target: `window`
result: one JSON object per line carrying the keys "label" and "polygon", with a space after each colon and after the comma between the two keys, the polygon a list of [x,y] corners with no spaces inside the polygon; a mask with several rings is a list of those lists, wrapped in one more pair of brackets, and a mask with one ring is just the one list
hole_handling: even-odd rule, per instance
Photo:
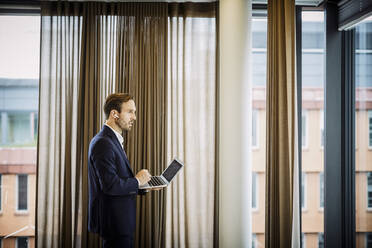
{"label": "window", "polygon": [[372,234],[371,232],[367,232],[365,236],[366,242],[366,243],[365,247],[368,248],[372,248]]}
{"label": "window", "polygon": [[259,144],[258,146],[259,129],[258,131],[259,126],[258,111],[257,109],[253,109],[252,114],[252,147],[254,148],[258,148]]}
{"label": "window", "polygon": [[[38,117],[40,42],[40,15],[28,13],[23,15],[17,7],[17,14],[6,14],[3,10],[0,16],[0,146],[1,154],[0,165],[3,169],[0,185],[0,208],[2,212],[0,216],[0,223],[7,223],[10,219],[13,225],[0,225],[1,236],[13,236],[12,247],[34,247],[34,239],[21,238],[17,239],[13,234],[23,227],[35,227],[35,216],[26,212],[34,208],[35,200],[30,198],[36,195],[31,194],[35,189],[37,147],[36,146],[37,137]],[[27,236],[34,236],[33,228],[27,228]],[[28,175],[16,175],[23,172]],[[13,216],[21,214],[25,216]],[[7,242],[3,242],[6,247]]]}
{"label": "window", "polygon": [[318,248],[324,248],[324,233],[319,233],[318,236]]}
{"label": "window", "polygon": [[19,248],[28,248],[28,238],[26,237],[17,237],[16,242],[16,247]]}
{"label": "window", "polygon": [[[322,221],[313,221],[314,219],[323,220],[323,212],[319,211],[318,190],[319,185],[318,176],[324,169],[324,152],[321,148],[324,141],[323,120],[321,119],[324,111],[325,89],[324,91],[325,79],[325,30],[324,11],[320,9],[318,10],[302,10],[301,15],[302,26],[301,41],[301,88],[301,102],[299,102],[299,106],[302,110],[301,122],[302,121],[300,134],[302,138],[301,161],[302,176],[301,185],[302,230],[306,231],[304,234],[304,245],[307,241],[309,247],[316,247],[316,235],[323,230]],[[306,232],[311,229],[311,233]]]}
{"label": "window", "polygon": [[320,144],[321,148],[324,148],[324,136],[325,138],[324,133],[324,112],[322,109],[320,112]]}
{"label": "window", "polygon": [[325,173],[321,172],[319,174],[319,186],[320,192],[319,191],[320,200],[319,198],[320,204],[320,208],[324,208],[324,174]]}
{"label": "window", "polygon": [[2,210],[2,176],[0,173],[0,213]]}
{"label": "window", "polygon": [[372,148],[372,110],[369,110],[368,113],[368,118],[369,134],[369,140],[368,145],[369,143],[369,148]]}
{"label": "window", "polygon": [[301,233],[301,246],[302,248],[306,248],[306,237],[305,233]]}
{"label": "window", "polygon": [[303,210],[306,209],[306,173],[303,172],[302,175],[301,192],[301,205]]}
{"label": "window", "polygon": [[257,180],[258,182],[258,176],[256,172],[252,172],[252,208],[253,210],[257,210],[258,208],[258,185]]}
{"label": "window", "polygon": [[302,147],[305,148],[307,147],[307,112],[308,111],[304,110],[302,112]]}
{"label": "window", "polygon": [[371,158],[372,150],[372,109],[371,105],[372,97],[372,37],[372,17],[368,17],[355,26],[354,39],[354,86],[355,90],[354,97],[355,113],[354,111],[355,127],[355,154],[355,210],[356,234],[356,240],[366,240],[366,243],[360,242],[360,247],[372,247],[372,229],[370,225],[370,218],[372,207],[372,163]]}
{"label": "window", "polygon": [[372,172],[368,172],[367,175],[367,184],[368,182],[367,189],[367,206],[368,204],[367,208],[369,209],[372,209]]}
{"label": "window", "polygon": [[257,244],[257,238],[256,234],[253,233],[252,236],[252,248],[257,248],[258,247]]}
{"label": "window", "polygon": [[17,179],[18,189],[17,202],[18,202],[17,206],[17,210],[24,211],[28,210],[28,175],[24,174],[20,175],[18,175]]}
{"label": "window", "polygon": [[[266,59],[267,51],[266,47],[267,31],[267,18],[261,10],[259,11],[253,10],[252,27],[252,57],[251,61],[252,65],[252,82],[251,86],[252,94],[252,139],[251,143],[252,165],[252,201],[251,206],[252,222],[251,227],[254,232],[252,235],[252,247],[264,247],[265,233],[265,229],[263,223],[265,223],[264,205],[265,196],[259,193],[265,192],[265,185],[260,183],[260,179],[264,180],[266,167],[265,164],[266,157],[265,156],[265,137],[266,133],[265,126],[266,116],[265,112],[266,104]],[[262,207],[258,205],[262,203]]]}

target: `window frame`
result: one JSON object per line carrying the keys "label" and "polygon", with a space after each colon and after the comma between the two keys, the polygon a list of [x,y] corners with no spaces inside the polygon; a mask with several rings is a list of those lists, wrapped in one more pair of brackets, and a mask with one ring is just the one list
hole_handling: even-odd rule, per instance
{"label": "window frame", "polygon": [[[324,173],[325,198],[324,207],[324,241],[325,247],[353,248],[356,244],[355,223],[355,151],[354,112],[355,108],[354,97],[354,72],[353,68],[354,60],[354,42],[353,31],[340,31],[338,28],[338,5],[334,2],[326,2],[324,5],[325,13],[326,41],[325,100],[325,141],[324,146],[325,150]],[[327,129],[328,125],[333,128]]]}

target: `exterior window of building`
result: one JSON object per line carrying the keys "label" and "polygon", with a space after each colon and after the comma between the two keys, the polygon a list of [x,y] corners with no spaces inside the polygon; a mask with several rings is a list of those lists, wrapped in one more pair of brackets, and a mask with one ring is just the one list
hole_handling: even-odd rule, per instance
{"label": "exterior window of building", "polygon": [[253,210],[257,210],[258,208],[258,185],[257,180],[258,182],[258,176],[256,172],[252,172],[252,208]]}
{"label": "exterior window of building", "polygon": [[369,140],[368,145],[369,143],[369,148],[372,148],[372,110],[369,110],[368,113],[368,117],[369,133]]}
{"label": "exterior window of building", "polygon": [[17,237],[16,242],[16,247],[19,248],[28,248],[28,238],[26,237]]}
{"label": "exterior window of building", "polygon": [[306,237],[305,233],[301,233],[301,246],[302,248],[306,248]]}
{"label": "exterior window of building", "polygon": [[303,172],[302,175],[301,192],[301,205],[303,210],[307,209],[306,208],[306,173]]}
{"label": "exterior window of building", "polygon": [[2,210],[2,176],[0,173],[0,213]]}
{"label": "exterior window of building", "polygon": [[320,181],[319,185],[320,191],[319,193],[320,199],[319,198],[320,204],[320,208],[323,209],[324,207],[324,174],[325,173],[321,172],[319,174],[319,183]]}
{"label": "exterior window of building", "polygon": [[302,146],[303,148],[307,148],[307,125],[308,127],[307,122],[307,112],[308,111],[304,110],[302,112]]}
{"label": "exterior window of building", "polygon": [[23,175],[18,175],[18,181],[17,179],[18,189],[18,196],[17,200],[18,204],[17,206],[17,210],[24,211],[28,210],[28,175],[26,174],[21,174]]}
{"label": "exterior window of building", "polygon": [[258,247],[257,244],[257,238],[256,234],[253,233],[252,236],[252,248],[257,248]]}
{"label": "exterior window of building", "polygon": [[324,248],[324,233],[319,233],[318,236],[318,248]]}
{"label": "exterior window of building", "polygon": [[372,209],[372,172],[368,172],[367,175],[367,183],[368,181],[367,190],[367,200],[368,198],[367,203],[368,204],[367,207],[368,209]]}
{"label": "exterior window of building", "polygon": [[325,138],[324,133],[324,111],[322,111],[324,110],[320,111],[320,145],[322,149],[324,146],[324,136]]}
{"label": "exterior window of building", "polygon": [[369,233],[366,233],[365,238],[366,238],[365,247],[368,248],[372,248],[372,234],[371,232],[367,232]]}
{"label": "exterior window of building", "polygon": [[252,147],[254,148],[258,148],[259,144],[258,145],[259,129],[258,131],[259,126],[258,111],[257,109],[253,109],[252,114]]}

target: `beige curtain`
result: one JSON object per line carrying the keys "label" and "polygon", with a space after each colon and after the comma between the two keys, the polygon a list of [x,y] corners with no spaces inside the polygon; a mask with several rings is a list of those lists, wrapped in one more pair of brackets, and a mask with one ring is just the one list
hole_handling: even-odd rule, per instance
{"label": "beige curtain", "polygon": [[171,4],[169,8],[168,41],[168,80],[167,84],[168,104],[168,147],[167,160],[177,157],[186,163],[184,168],[167,190],[166,233],[166,247],[212,247],[217,246],[217,233],[215,228],[218,224],[214,217],[218,218],[216,182],[217,172],[217,151],[216,147],[217,117],[217,53],[217,29],[216,16],[218,12],[216,2],[206,4]]}
{"label": "beige curtain", "polygon": [[[103,104],[106,96],[114,91],[127,92],[134,94],[138,110],[137,126],[126,138],[128,155],[135,173],[141,168],[147,168],[154,174],[160,173],[166,164],[167,96],[166,92],[167,64],[167,5],[163,3],[154,4],[148,3],[86,3],[51,2],[42,4],[40,93],[39,104],[39,129],[37,187],[37,216],[36,241],[38,247],[100,247],[99,236],[87,233],[87,213],[88,195],[87,172],[87,153],[90,140],[103,126]],[[152,192],[138,200],[138,213],[136,243],[137,247],[162,247],[164,242],[164,209],[165,203],[164,192]]]}
{"label": "beige curtain", "polygon": [[[298,144],[297,133],[297,118],[295,68],[295,1],[291,0],[277,0],[273,1],[268,1],[268,24],[267,79],[267,112],[266,133],[267,137],[266,146],[266,214],[265,247],[299,247],[298,238],[296,243],[292,243],[292,233],[299,230],[293,230],[294,220],[298,222],[298,211],[293,209],[295,198],[298,206],[298,163],[297,148]],[[297,229],[300,227],[295,225]]]}

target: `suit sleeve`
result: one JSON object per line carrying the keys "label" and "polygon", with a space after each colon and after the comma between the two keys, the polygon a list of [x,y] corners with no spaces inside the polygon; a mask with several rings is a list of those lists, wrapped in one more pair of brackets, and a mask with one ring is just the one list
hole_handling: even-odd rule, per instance
{"label": "suit sleeve", "polygon": [[100,186],[103,192],[106,194],[114,196],[127,195],[134,195],[138,194],[138,182],[136,178],[132,177],[123,178],[118,176],[116,166],[115,158],[114,153],[109,142],[105,141],[101,141],[100,144],[97,144],[97,148],[95,153],[92,157],[94,166],[98,177]]}

